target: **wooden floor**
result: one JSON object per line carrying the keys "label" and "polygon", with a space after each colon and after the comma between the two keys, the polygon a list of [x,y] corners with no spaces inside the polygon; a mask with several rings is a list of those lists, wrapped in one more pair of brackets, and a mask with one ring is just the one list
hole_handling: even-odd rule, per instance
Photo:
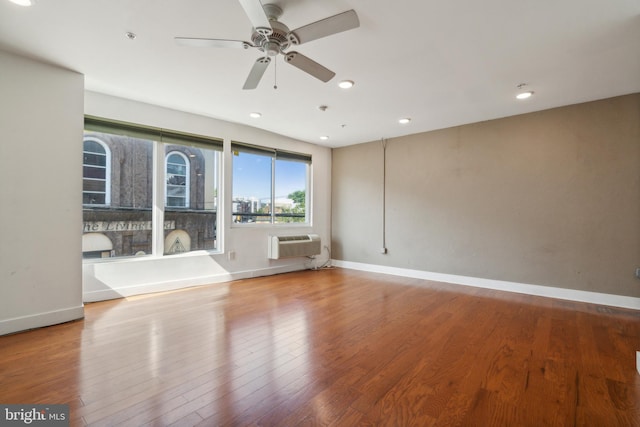
{"label": "wooden floor", "polygon": [[636,370],[636,351],[640,349],[640,312],[340,269],[286,274],[172,292],[90,304],[85,307],[86,319],[0,338],[0,403],[42,404],[69,403],[72,425],[163,426],[304,426],[308,425],[351,426],[370,425],[403,426],[640,426],[640,376]]}

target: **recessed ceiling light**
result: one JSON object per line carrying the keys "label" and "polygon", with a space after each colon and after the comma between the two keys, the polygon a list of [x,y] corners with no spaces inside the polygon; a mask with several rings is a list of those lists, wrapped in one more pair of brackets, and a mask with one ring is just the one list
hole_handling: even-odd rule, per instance
{"label": "recessed ceiling light", "polygon": [[33,5],[33,1],[31,0],[9,0],[15,4],[22,6],[31,6]]}
{"label": "recessed ceiling light", "polygon": [[526,83],[522,83],[518,85],[517,84],[518,93],[516,96],[517,99],[522,100],[530,98],[534,93],[533,91],[526,89],[525,89],[527,85]]}
{"label": "recessed ceiling light", "polygon": [[338,86],[343,89],[348,89],[354,86],[354,82],[350,80],[344,80],[339,83]]}
{"label": "recessed ceiling light", "polygon": [[263,115],[261,113],[257,112],[253,112],[248,115],[252,118],[259,118]]}
{"label": "recessed ceiling light", "polygon": [[397,121],[401,124],[407,124],[412,120],[409,118],[402,118]]}
{"label": "recessed ceiling light", "polygon": [[323,140],[328,140],[329,138],[329,136],[320,136],[320,139]]}
{"label": "recessed ceiling light", "polygon": [[524,91],[526,92],[522,92],[516,95],[516,98],[520,100],[523,100],[531,97],[534,93],[533,91]]}

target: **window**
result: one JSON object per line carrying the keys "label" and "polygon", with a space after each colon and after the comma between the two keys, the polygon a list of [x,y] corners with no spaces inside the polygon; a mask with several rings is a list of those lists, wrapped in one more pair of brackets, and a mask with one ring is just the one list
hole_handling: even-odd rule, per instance
{"label": "window", "polygon": [[303,223],[308,222],[306,213],[307,185],[309,169],[308,163],[280,157],[276,156],[275,165],[275,196],[274,205],[276,209],[275,223]]}
{"label": "window", "polygon": [[[104,175],[108,178],[106,185],[110,190],[109,204],[83,204],[83,236],[93,232],[93,239],[97,238],[96,233],[102,235],[102,240],[111,242],[111,250],[104,249],[99,252],[99,258],[153,254],[152,248],[153,164],[153,141],[145,139],[103,132],[93,132],[88,129],[85,133],[85,141],[101,141],[109,150],[111,159]],[[83,237],[83,258],[97,257],[87,239]]]}
{"label": "window", "polygon": [[[87,116],[85,120],[84,175],[87,183],[91,179],[104,184],[104,189],[95,183],[84,186],[83,233],[83,257],[117,257],[172,254],[197,250],[217,250],[218,192],[222,145],[222,140],[207,137],[113,121]],[[165,203],[158,207],[161,215],[152,215],[153,201],[165,199]],[[153,239],[159,233],[163,233],[165,239]],[[103,199],[97,196],[104,193]]]}
{"label": "window", "polygon": [[221,144],[214,146],[176,140],[174,144],[165,144],[166,159],[165,178],[165,206],[164,210],[165,224],[165,235],[164,254],[174,254],[199,249],[216,250],[218,189],[221,152]]}
{"label": "window", "polygon": [[95,138],[85,138],[83,142],[83,204],[88,205],[108,205],[110,201],[110,162],[109,151],[103,142]]}
{"label": "window", "polygon": [[308,212],[307,208],[309,195],[308,187],[311,161],[310,155],[296,153],[232,142],[233,161],[232,176],[233,185],[232,206],[232,214],[234,223],[260,223],[267,224],[290,223],[309,223]]}
{"label": "window", "polygon": [[170,152],[166,158],[166,175],[165,173],[166,184],[165,199],[167,207],[176,207],[189,208],[189,162],[183,153],[175,152]]}

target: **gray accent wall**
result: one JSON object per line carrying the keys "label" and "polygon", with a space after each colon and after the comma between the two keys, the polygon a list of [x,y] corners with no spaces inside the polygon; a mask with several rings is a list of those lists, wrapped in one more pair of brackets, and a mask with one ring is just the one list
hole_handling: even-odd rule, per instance
{"label": "gray accent wall", "polygon": [[[640,297],[640,280],[633,275],[640,264],[640,93],[619,97],[386,140],[386,179],[383,179],[383,142],[377,141],[332,150],[332,258],[338,260],[464,276],[636,297]],[[380,254],[384,239],[388,254]]]}

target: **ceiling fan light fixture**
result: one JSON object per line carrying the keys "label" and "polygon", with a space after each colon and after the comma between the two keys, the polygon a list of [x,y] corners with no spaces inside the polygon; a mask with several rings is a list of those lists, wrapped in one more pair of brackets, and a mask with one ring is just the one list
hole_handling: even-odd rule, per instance
{"label": "ceiling fan light fixture", "polygon": [[252,118],[259,118],[263,115],[261,113],[257,112],[252,112],[248,115]]}
{"label": "ceiling fan light fixture", "polygon": [[35,3],[34,2],[33,0],[9,0],[13,3],[17,5],[26,7],[31,6]]}
{"label": "ceiling fan light fixture", "polygon": [[263,45],[264,52],[269,56],[274,56],[278,55],[281,51],[281,47],[278,43],[270,41],[266,41]]}
{"label": "ceiling fan light fixture", "polygon": [[354,82],[350,80],[343,80],[337,85],[341,88],[344,89],[348,89],[353,87],[354,86]]}

